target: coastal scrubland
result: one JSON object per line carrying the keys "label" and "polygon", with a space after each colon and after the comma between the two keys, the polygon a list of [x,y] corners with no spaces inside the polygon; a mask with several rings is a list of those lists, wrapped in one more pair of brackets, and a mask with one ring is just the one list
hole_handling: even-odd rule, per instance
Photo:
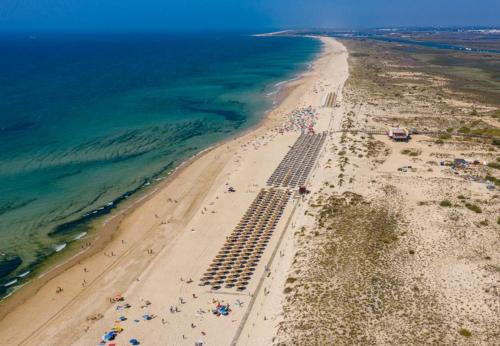
{"label": "coastal scrubland", "polygon": [[[417,344],[494,345],[500,338],[500,269],[499,186],[500,88],[500,63],[497,56],[457,52],[366,40],[343,40],[349,51],[349,76],[342,94],[343,113],[323,158],[316,178],[321,180],[307,199],[303,220],[295,229],[293,262],[283,289],[284,306],[274,341],[276,345],[303,344],[413,345]],[[384,135],[372,134],[398,125],[414,129],[415,133],[409,143],[392,142]],[[459,157],[467,161],[464,165],[454,163]]]}

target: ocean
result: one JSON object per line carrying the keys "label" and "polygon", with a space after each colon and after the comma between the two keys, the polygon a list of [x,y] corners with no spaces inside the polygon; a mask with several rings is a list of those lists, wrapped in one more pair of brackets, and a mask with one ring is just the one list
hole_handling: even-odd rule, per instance
{"label": "ocean", "polygon": [[123,33],[117,34],[46,33],[33,36],[22,34],[0,34],[0,173],[0,297],[5,296],[31,278],[46,260],[73,242],[85,241],[85,234],[91,230],[92,221],[111,212],[127,199],[133,197],[167,176],[182,162],[198,152],[256,124],[272,105],[275,92],[280,82],[293,78],[305,69],[320,49],[320,42],[311,38],[288,37],[253,37],[244,33]]}

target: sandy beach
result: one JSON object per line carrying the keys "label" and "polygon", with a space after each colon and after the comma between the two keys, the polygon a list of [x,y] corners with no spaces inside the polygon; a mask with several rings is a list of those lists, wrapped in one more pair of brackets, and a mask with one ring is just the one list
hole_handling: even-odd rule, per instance
{"label": "sandy beach", "polygon": [[[211,292],[208,287],[198,285],[199,279],[261,188],[300,134],[297,129],[291,130],[289,115],[294,109],[311,106],[317,110],[316,132],[329,129],[334,109],[322,109],[326,91],[339,91],[347,77],[347,53],[341,44],[331,39],[323,39],[323,51],[311,69],[297,80],[290,83],[286,96],[256,129],[202,154],[183,169],[173,179],[136,208],[128,211],[119,221],[118,229],[111,234],[111,240],[104,249],[68,268],[49,281],[34,294],[9,312],[0,323],[0,332],[3,342],[10,344],[41,345],[73,344],[78,345],[98,344],[105,332],[111,330],[122,316],[127,318],[118,324],[124,328],[115,341],[122,344],[135,337],[142,344],[181,344],[192,345],[197,340],[202,340],[208,344],[230,344],[240,334],[241,343],[245,342],[242,337],[254,317],[263,288],[259,283],[271,258],[283,234],[286,243],[288,221],[296,207],[297,199],[292,199],[288,205],[247,289],[242,292]],[[216,317],[210,312],[216,301],[230,304],[232,312],[228,316]],[[118,293],[125,298],[125,302],[110,302]],[[145,321],[144,314],[155,318]],[[230,185],[236,192],[227,192]],[[129,308],[122,309],[123,304],[130,304]],[[180,312],[170,312],[171,306]]]}

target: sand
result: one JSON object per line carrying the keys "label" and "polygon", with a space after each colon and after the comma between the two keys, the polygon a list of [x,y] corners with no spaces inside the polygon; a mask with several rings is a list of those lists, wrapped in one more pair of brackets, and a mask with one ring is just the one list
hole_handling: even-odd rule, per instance
{"label": "sand", "polygon": [[[317,132],[336,127],[334,114],[342,112],[341,108],[322,108],[327,94],[332,91],[339,93],[348,75],[346,49],[338,42],[329,38],[321,38],[324,44],[322,55],[314,62],[312,69],[288,86],[287,95],[256,129],[205,152],[187,165],[169,182],[135,208],[131,208],[115,221],[118,225],[104,249],[89,257],[75,260],[75,265],[65,267],[21,304],[17,304],[0,322],[0,336],[4,344],[43,345],[81,345],[98,344],[105,332],[110,330],[121,315],[128,318],[120,324],[124,329],[115,342],[122,344],[134,337],[143,344],[193,345],[196,340],[203,340],[208,345],[246,344],[258,340],[268,343],[274,336],[274,324],[259,318],[269,310],[278,315],[280,308],[280,289],[272,287],[282,287],[291,260],[289,248],[297,208],[302,204],[296,198],[289,203],[274,235],[246,291],[211,292],[205,287],[198,286],[199,279],[253,199],[299,135],[299,131],[279,131],[288,121],[288,114],[295,108],[313,106],[318,110]],[[216,317],[209,312],[215,300],[230,304],[232,309],[229,316]],[[109,302],[117,293],[122,295],[131,308],[117,311],[117,306],[125,304]],[[145,321],[142,316],[146,314],[154,315],[153,319]],[[229,185],[237,189],[233,194],[227,191]],[[177,307],[179,312],[171,313],[169,307]],[[265,271],[266,264],[271,271],[269,276]],[[311,183],[315,181],[313,169]],[[256,339],[247,338],[248,333]]]}
{"label": "sand", "polygon": [[[293,228],[287,233],[282,264],[277,264],[274,287],[253,323],[257,326],[269,326],[265,335],[253,334],[255,330],[248,329],[247,336],[254,343],[282,345],[296,344],[375,345],[421,345],[425,344],[468,345],[497,345],[499,340],[500,306],[498,287],[500,280],[498,189],[489,190],[485,178],[488,174],[498,178],[498,170],[481,164],[455,169],[440,165],[440,161],[463,158],[469,161],[495,162],[499,152],[489,139],[473,139],[456,136],[444,137],[415,134],[409,143],[391,141],[384,135],[371,136],[354,130],[387,130],[390,125],[400,124],[437,131],[463,126],[481,120],[495,125],[490,111],[496,107],[480,100],[466,100],[453,86],[456,81],[445,80],[437,75],[415,71],[427,68],[410,64],[411,60],[398,49],[390,50],[390,44],[348,41],[349,55],[350,77],[341,99],[342,115],[333,122],[332,130],[343,129],[344,133],[334,134],[318,163],[319,167],[310,186],[311,192],[298,208],[292,221]],[[281,305],[281,309],[272,308],[272,304]],[[425,80],[415,85],[417,79]],[[286,271],[286,279],[280,276]]]}

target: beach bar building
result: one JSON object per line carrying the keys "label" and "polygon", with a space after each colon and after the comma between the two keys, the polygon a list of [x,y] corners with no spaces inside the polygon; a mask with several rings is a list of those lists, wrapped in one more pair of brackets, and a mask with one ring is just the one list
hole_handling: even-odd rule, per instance
{"label": "beach bar building", "polygon": [[409,130],[405,128],[401,128],[397,127],[398,128],[393,128],[389,129],[388,134],[389,137],[391,138],[395,141],[408,141],[410,138],[410,132]]}

